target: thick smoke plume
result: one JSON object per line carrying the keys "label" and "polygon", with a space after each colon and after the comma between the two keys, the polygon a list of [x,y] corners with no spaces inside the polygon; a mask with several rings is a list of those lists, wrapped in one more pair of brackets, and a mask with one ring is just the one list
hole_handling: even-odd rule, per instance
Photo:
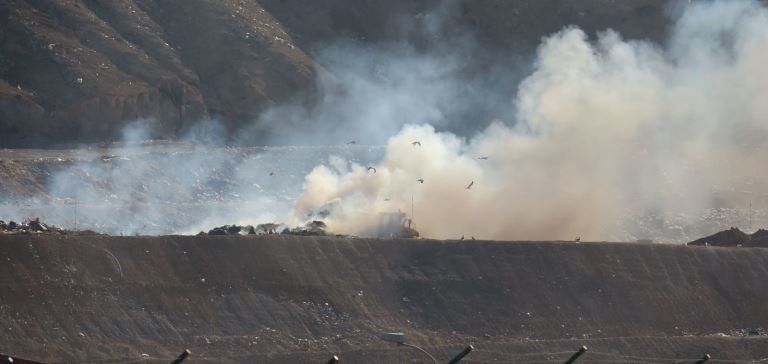
{"label": "thick smoke plume", "polygon": [[[435,41],[425,48],[407,42],[371,45],[343,39],[313,54],[320,63],[316,100],[276,105],[235,136],[235,141],[247,145],[253,133],[267,133],[276,147],[229,147],[232,141],[215,122],[206,122],[176,143],[151,142],[153,121],[139,121],[126,128],[124,142],[104,148],[93,146],[74,155],[50,155],[51,176],[45,191],[27,201],[2,195],[0,219],[40,216],[44,221],[66,227],[89,228],[108,233],[141,234],[193,233],[220,224],[278,222],[296,225],[321,217],[333,232],[370,236],[376,229],[382,213],[407,212],[423,236],[438,238],[551,239],[630,240],[642,238],[683,243],[728,226],[756,228],[766,223],[768,174],[764,166],[768,158],[768,75],[763,69],[768,63],[768,10],[756,1],[682,1],[671,35],[665,45],[625,40],[610,29],[593,38],[571,26],[543,40],[532,66],[519,66],[525,55],[494,56],[474,43],[471,34],[443,39],[447,29],[440,21],[456,8],[444,6],[419,16],[407,31]],[[489,67],[476,67],[479,56]]]}
{"label": "thick smoke plume", "polygon": [[[439,238],[469,237],[503,239],[626,239],[641,238],[649,230],[683,230],[669,221],[692,224],[707,211],[744,207],[749,203],[764,204],[768,178],[765,165],[768,160],[768,72],[768,10],[755,1],[695,2],[683,11],[665,47],[644,42],[623,40],[620,35],[608,29],[591,42],[582,30],[571,26],[545,39],[539,50],[534,72],[522,82],[509,108],[516,111],[515,120],[495,123],[469,141],[426,125],[408,125],[388,141],[385,158],[375,165],[376,173],[356,164],[317,167],[306,177],[304,191],[295,206],[295,215],[301,218],[323,210],[331,212],[327,222],[333,230],[361,235],[374,228],[382,212],[414,210],[414,222],[423,235]],[[688,238],[679,234],[671,239]]]}

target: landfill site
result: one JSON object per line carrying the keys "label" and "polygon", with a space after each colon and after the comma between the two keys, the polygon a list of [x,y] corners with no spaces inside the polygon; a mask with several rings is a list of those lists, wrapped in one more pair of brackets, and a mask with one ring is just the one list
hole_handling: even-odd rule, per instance
{"label": "landfill site", "polygon": [[[723,231],[680,243],[659,243],[649,239],[635,242],[593,242],[586,238],[554,241],[492,241],[468,235],[437,241],[410,228],[407,214],[386,214],[374,238],[335,233],[320,219],[293,226],[281,223],[217,224],[191,229],[207,209],[223,206],[215,215],[234,221],[245,205],[267,202],[244,195],[236,171],[244,165],[259,171],[260,195],[291,195],[290,176],[303,173],[298,162],[328,148],[206,149],[206,155],[225,154],[230,165],[206,173],[204,163],[195,172],[215,179],[177,195],[164,190],[159,200],[151,192],[167,184],[185,190],[165,166],[196,155],[184,145],[155,143],[132,147],[93,148],[89,153],[63,150],[4,150],[1,187],[25,203],[6,203],[5,216],[45,216],[0,221],[0,277],[1,353],[23,363],[77,363],[170,362],[188,349],[188,362],[324,363],[337,356],[341,362],[431,362],[421,351],[381,339],[383,334],[402,333],[406,343],[424,349],[439,362],[447,362],[472,345],[463,362],[565,362],[586,345],[587,349],[577,360],[587,362],[665,363],[694,362],[709,354],[712,361],[754,363],[768,356],[768,285],[768,247],[765,229],[749,233],[723,224],[739,220],[740,214],[706,219],[706,227]],[[120,191],[115,182],[138,169],[132,164],[151,159],[159,168],[153,175]],[[73,196],[48,187],[51,175],[73,178],[89,192]],[[344,146],[329,149],[335,154],[376,159],[377,148]]]}
{"label": "landfill site", "polygon": [[228,362],[323,363],[337,355],[342,362],[430,362],[421,352],[379,339],[382,332],[405,332],[408,342],[429,351],[440,362],[447,362],[468,345],[475,347],[465,362],[564,362],[582,346],[588,346],[583,362],[694,362],[707,354],[716,359],[747,363],[768,357],[768,313],[765,309],[768,256],[767,249],[603,243],[389,240],[280,235],[127,237],[51,235],[5,235],[1,236],[3,329],[0,338],[2,353],[40,362],[170,362],[186,348],[192,352],[189,362]]}
{"label": "landfill site", "polygon": [[0,363],[531,363],[768,363],[768,107],[768,72],[768,2],[759,0],[216,0],[0,0]]}

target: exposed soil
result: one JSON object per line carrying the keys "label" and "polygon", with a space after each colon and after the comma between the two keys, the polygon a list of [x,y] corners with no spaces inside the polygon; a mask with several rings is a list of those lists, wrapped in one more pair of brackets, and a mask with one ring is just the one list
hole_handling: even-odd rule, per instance
{"label": "exposed soil", "polygon": [[477,349],[468,357],[478,362],[528,359],[563,361],[582,344],[591,348],[584,360],[637,363],[639,357],[689,359],[708,353],[718,359],[744,360],[768,357],[768,311],[763,308],[768,296],[768,250],[601,243],[386,240],[266,235],[239,236],[89,237],[0,235],[0,321],[0,352],[48,362],[80,362],[169,361],[186,348],[192,350],[194,362],[324,362],[334,353],[347,362],[424,362],[421,354],[377,340],[378,333],[400,331],[445,362],[469,343]]}

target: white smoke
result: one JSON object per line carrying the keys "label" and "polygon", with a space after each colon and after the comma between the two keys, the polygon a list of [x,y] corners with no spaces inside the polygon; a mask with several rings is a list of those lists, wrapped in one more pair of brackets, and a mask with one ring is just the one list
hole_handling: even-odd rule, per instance
{"label": "white smoke", "polygon": [[[367,235],[376,230],[382,212],[407,212],[423,236],[438,238],[553,239],[629,240],[640,238],[683,242],[754,218],[753,227],[765,226],[768,181],[766,145],[768,78],[762,70],[768,59],[768,11],[756,1],[699,2],[671,11],[679,17],[666,45],[624,40],[610,29],[591,40],[579,28],[569,27],[543,40],[531,72],[520,84],[520,56],[497,59],[479,71],[473,57],[491,58],[492,52],[483,50],[469,35],[452,41],[438,40],[447,28],[439,23],[450,7],[423,16],[428,37],[437,41],[428,51],[407,43],[364,45],[341,41],[313,55],[323,64],[317,87],[319,94],[313,106],[291,103],[276,106],[238,134],[245,144],[256,132],[269,134],[274,145],[297,143],[304,147],[227,148],[225,131],[215,121],[194,129],[178,143],[146,142],[153,134],[151,121],[134,122],[125,129],[123,143],[104,148],[94,146],[51,167],[47,190],[22,203],[1,195],[0,218],[39,217],[52,224],[126,234],[191,233],[217,225],[280,222],[296,225],[317,217],[324,218],[333,232]],[[385,150],[367,145],[387,142]]]}
{"label": "white smoke", "polygon": [[654,215],[667,222],[678,216],[702,216],[707,209],[732,207],[734,201],[757,198],[768,186],[768,145],[768,72],[768,10],[755,1],[696,2],[684,10],[664,48],[647,42],[623,40],[620,35],[608,29],[593,42],[579,28],[569,27],[547,38],[540,47],[534,72],[523,82],[509,108],[518,111],[512,127],[497,122],[469,141],[426,125],[409,125],[389,140],[385,158],[375,165],[377,173],[368,172],[363,165],[351,164],[346,171],[319,166],[306,177],[303,195],[297,200],[294,213],[300,219],[320,209],[330,209],[329,227],[338,232],[362,234],[376,226],[380,213],[399,210],[410,213],[413,205],[415,226],[425,236],[452,239],[462,235],[499,239],[570,239],[580,236],[590,239],[631,239],[643,236],[643,218]]}

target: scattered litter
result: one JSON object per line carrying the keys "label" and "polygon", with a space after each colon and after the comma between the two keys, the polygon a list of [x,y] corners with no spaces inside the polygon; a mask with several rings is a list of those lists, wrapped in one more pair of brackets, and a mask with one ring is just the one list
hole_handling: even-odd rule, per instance
{"label": "scattered litter", "polygon": [[327,226],[322,220],[314,220],[304,225],[292,228],[280,223],[269,223],[259,224],[255,226],[249,225],[226,225],[215,227],[207,232],[202,231],[196,235],[270,235],[277,234],[311,236],[318,236],[333,235],[327,232]]}
{"label": "scattered litter", "polygon": [[73,233],[82,234],[96,234],[95,232],[89,231],[69,231],[41,222],[39,218],[32,219],[28,219],[21,223],[18,223],[14,221],[10,221],[6,222],[0,219],[0,234],[75,234]]}

